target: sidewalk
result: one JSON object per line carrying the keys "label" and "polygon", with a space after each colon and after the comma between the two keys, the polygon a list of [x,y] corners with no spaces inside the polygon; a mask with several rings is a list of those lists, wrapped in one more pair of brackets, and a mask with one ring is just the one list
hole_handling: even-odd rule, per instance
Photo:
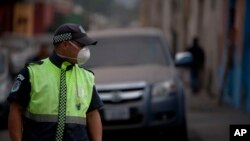
{"label": "sidewalk", "polygon": [[189,90],[187,90],[186,95],[187,115],[189,134],[189,140],[192,141],[229,141],[229,125],[232,124],[250,124],[250,113],[246,113],[246,112],[229,106],[224,104],[224,105],[219,106],[216,98],[215,97],[211,97],[207,95],[205,91],[202,92],[198,95],[194,95],[190,94]]}

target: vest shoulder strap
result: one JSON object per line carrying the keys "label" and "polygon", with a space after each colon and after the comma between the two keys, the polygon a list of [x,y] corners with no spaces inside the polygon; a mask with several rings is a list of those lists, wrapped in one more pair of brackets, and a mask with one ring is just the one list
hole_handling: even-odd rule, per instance
{"label": "vest shoulder strap", "polygon": [[41,60],[37,61],[33,61],[25,64],[25,66],[36,65],[42,65],[44,62]]}
{"label": "vest shoulder strap", "polygon": [[89,69],[85,68],[81,68],[93,74],[94,75],[95,75],[93,71]]}

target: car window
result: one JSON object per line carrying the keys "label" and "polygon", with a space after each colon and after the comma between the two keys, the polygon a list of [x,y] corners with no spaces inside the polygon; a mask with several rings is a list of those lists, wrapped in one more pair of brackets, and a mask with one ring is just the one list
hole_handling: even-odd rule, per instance
{"label": "car window", "polygon": [[98,40],[98,44],[96,46],[90,47],[90,50],[92,55],[90,59],[87,63],[86,66],[91,67],[116,66],[121,66],[142,65],[152,64],[163,65],[168,65],[171,63],[165,58],[169,58],[170,57],[166,57],[165,48],[164,50],[163,44],[159,38],[155,36],[127,36],[123,37],[117,36],[119,37],[111,37],[95,38]]}

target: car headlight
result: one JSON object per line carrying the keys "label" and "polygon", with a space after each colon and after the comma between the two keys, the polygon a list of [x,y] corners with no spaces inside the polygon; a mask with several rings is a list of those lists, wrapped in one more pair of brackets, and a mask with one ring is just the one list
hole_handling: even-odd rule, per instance
{"label": "car headlight", "polygon": [[176,86],[174,82],[172,81],[167,81],[159,83],[158,83],[153,86],[152,92],[152,96],[155,97],[162,96],[166,96],[166,95],[175,91],[176,91]]}

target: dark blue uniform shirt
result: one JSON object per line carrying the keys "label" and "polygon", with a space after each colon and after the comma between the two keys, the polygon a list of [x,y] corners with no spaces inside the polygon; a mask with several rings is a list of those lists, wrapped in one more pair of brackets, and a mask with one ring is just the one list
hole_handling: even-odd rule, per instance
{"label": "dark blue uniform shirt", "polygon": [[[57,123],[47,122],[37,122],[24,117],[23,118],[23,141],[54,141],[56,133]],[[30,96],[31,84],[29,80],[29,74],[28,69],[26,66],[19,74],[16,79],[12,87],[12,89],[8,98],[8,101],[11,102],[15,101],[25,108],[28,106],[30,100]],[[77,124],[66,124],[65,126],[65,130],[64,134],[63,141],[89,141],[87,133],[88,134],[86,126]],[[103,103],[98,95],[95,85],[93,88],[93,92],[91,102],[87,111],[87,113],[91,111],[96,109],[100,109],[103,105]],[[60,68],[64,60],[58,56],[54,53],[49,57],[49,58],[51,62],[55,65]]]}

